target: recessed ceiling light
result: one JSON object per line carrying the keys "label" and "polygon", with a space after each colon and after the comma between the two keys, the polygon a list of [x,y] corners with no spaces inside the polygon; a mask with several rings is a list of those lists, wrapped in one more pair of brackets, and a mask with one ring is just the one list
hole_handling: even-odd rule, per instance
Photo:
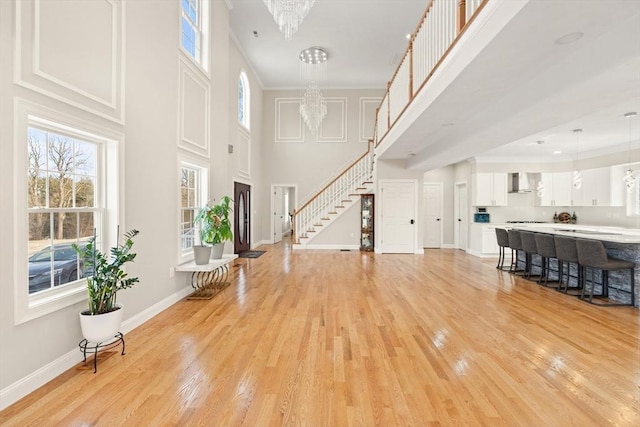
{"label": "recessed ceiling light", "polygon": [[407,40],[411,39],[412,35],[413,34],[408,33],[407,35],[406,33],[406,38]]}
{"label": "recessed ceiling light", "polygon": [[560,150],[556,150],[554,151],[553,152],[554,155],[562,154],[562,151]]}
{"label": "recessed ceiling light", "polygon": [[573,32],[560,37],[553,42],[558,45],[564,45],[573,43],[581,39],[584,35],[582,32]]}
{"label": "recessed ceiling light", "polygon": [[545,143],[545,141],[543,140],[539,140],[535,142],[537,143],[535,144],[541,145]]}

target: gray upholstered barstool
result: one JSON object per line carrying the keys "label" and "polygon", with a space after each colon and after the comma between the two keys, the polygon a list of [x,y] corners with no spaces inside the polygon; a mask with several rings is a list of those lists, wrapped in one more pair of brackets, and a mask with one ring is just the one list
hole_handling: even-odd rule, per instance
{"label": "gray upholstered barstool", "polygon": [[522,248],[525,253],[525,261],[526,259],[524,277],[530,279],[532,275],[533,259],[533,255],[538,255],[537,247],[535,238],[534,233],[526,231],[521,231]]}
{"label": "gray upholstered barstool", "polygon": [[[635,291],[635,265],[633,262],[622,260],[608,256],[603,243],[597,240],[580,239],[576,239],[576,243],[579,262],[585,269],[585,283],[582,294],[579,298],[590,303],[605,306],[634,305]],[[630,286],[629,291],[617,288],[618,290],[626,293],[630,293],[629,303],[619,302],[614,302],[597,303],[592,300],[595,297],[609,298],[609,272],[615,270],[628,270],[630,277]],[[594,295],[595,280],[594,275],[594,270],[602,270],[602,291],[599,295]],[[587,287],[586,273],[591,270],[591,284],[588,295],[584,293]]]}
{"label": "gray upholstered barstool", "polygon": [[[556,235],[555,234],[554,239],[556,254],[558,260],[559,270],[559,286],[557,290],[562,292],[567,293],[571,290],[582,290],[583,286],[582,268],[579,263],[576,242],[576,238]],[[571,273],[571,264],[576,264],[577,276],[576,286],[570,286]],[[567,266],[566,269],[567,274],[566,282],[564,282],[564,268],[565,262]],[[579,293],[572,295],[580,295]]]}
{"label": "gray upholstered barstool", "polygon": [[[496,268],[501,270],[505,270],[504,266],[505,254],[505,248],[509,248],[509,238],[508,233],[506,229],[499,228],[495,228],[497,243],[499,247],[499,255],[498,262]],[[513,256],[513,248],[512,250],[512,258]]]}
{"label": "gray upholstered barstool", "polygon": [[[542,233],[534,233],[535,240],[538,254],[542,257],[542,272],[538,283],[539,283],[547,287],[549,282],[550,264],[551,259],[557,259],[554,239],[553,235]],[[559,282],[559,274],[558,276],[558,280],[554,282]]]}
{"label": "gray upholstered barstool", "polygon": [[515,274],[519,272],[523,272],[525,270],[518,270],[517,266],[518,260],[518,253],[523,250],[522,245],[521,236],[521,232],[517,230],[508,230],[509,246],[512,250],[512,258],[510,267],[509,272]]}

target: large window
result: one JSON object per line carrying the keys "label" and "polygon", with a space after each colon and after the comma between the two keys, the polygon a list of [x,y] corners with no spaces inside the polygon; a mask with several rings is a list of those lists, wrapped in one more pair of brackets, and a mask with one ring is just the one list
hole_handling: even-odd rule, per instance
{"label": "large window", "polygon": [[246,128],[246,129],[250,129],[250,90],[247,77],[245,73],[241,71],[238,81],[238,122]]}
{"label": "large window", "polygon": [[208,69],[208,58],[207,54],[208,46],[208,0],[181,0],[181,45],[185,52],[198,64],[207,71]]}
{"label": "large window", "polygon": [[107,250],[116,243],[118,226],[124,227],[120,189],[124,184],[124,174],[120,168],[121,146],[124,141],[122,134],[88,121],[20,99],[16,104],[14,147],[16,155],[14,174],[17,191],[15,197],[15,236],[13,252],[15,303],[14,320],[19,324],[86,300],[86,279],[91,273],[77,256],[72,244],[83,246],[94,234],[100,250]]}
{"label": "large window", "polygon": [[193,162],[182,161],[180,167],[180,225],[179,229],[180,251],[180,261],[184,261],[192,256],[192,248],[194,244],[200,244],[193,221],[200,207],[204,206],[206,202],[207,192],[207,170],[205,166],[197,164]]}
{"label": "large window", "polygon": [[97,195],[99,154],[100,150],[97,143],[51,130],[42,125],[28,127],[27,138],[29,163],[28,172],[28,250],[29,294],[44,291],[81,279],[87,273],[72,246],[75,243],[79,245],[86,244],[100,222],[101,212]]}

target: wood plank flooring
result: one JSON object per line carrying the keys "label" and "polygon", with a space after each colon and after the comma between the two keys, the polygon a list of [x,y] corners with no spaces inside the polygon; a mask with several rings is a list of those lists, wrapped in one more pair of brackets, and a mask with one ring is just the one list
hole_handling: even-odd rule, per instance
{"label": "wood plank flooring", "polygon": [[0,413],[1,426],[281,426],[636,426],[640,425],[640,317],[637,308],[598,308],[496,269],[493,261],[484,261],[455,250],[427,250],[425,255],[377,255],[370,253],[330,251],[291,251],[288,244],[260,247],[268,251],[258,259],[237,259],[232,267],[232,285],[211,301],[181,301],[127,335],[125,357],[116,350],[100,360],[97,375],[90,366],[79,365]]}

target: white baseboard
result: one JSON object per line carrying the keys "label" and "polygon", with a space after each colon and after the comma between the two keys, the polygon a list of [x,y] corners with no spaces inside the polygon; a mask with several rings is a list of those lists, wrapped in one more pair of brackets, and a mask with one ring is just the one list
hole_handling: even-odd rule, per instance
{"label": "white baseboard", "polygon": [[443,249],[456,249],[455,245],[453,244],[442,244],[441,247]]}
{"label": "white baseboard", "polygon": [[274,244],[273,240],[264,240],[251,244],[251,249],[255,249],[260,246],[263,245],[270,244]]}
{"label": "white baseboard", "polygon": [[[28,375],[22,378],[10,385],[0,391],[0,410],[4,409],[73,367],[82,361],[82,355],[77,346],[67,353],[45,365]],[[123,333],[129,332],[189,295],[194,290],[189,286],[179,291],[139,313],[124,321],[121,328]]]}
{"label": "white baseboard", "polygon": [[360,249],[359,245],[346,245],[324,244],[320,244],[312,245],[314,244],[301,245],[297,244],[292,248],[295,249],[302,250],[306,249],[313,250],[358,250]]}

